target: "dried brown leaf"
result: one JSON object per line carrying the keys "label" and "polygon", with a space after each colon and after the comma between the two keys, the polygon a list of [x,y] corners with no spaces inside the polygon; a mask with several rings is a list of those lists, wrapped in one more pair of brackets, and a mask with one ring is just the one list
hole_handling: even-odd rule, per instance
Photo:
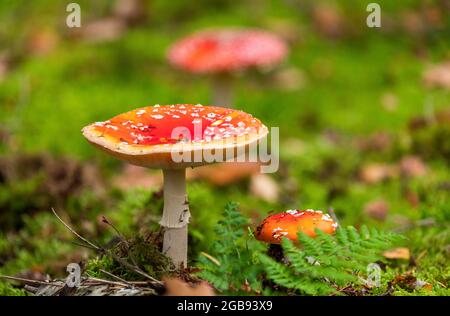
{"label": "dried brown leaf", "polygon": [[40,56],[48,55],[50,53],[55,50],[59,42],[59,37],[56,31],[52,29],[48,28],[37,29],[33,30],[29,36],[27,44],[28,51],[33,55]]}
{"label": "dried brown leaf", "polygon": [[367,203],[364,207],[364,212],[369,216],[375,219],[380,221],[384,221],[386,218],[389,211],[389,206],[387,202],[381,199],[377,200],[375,200]]}
{"label": "dried brown leaf", "polygon": [[431,66],[424,72],[423,79],[424,84],[428,87],[432,87],[441,88],[445,89],[450,90],[450,61],[446,61],[439,64],[433,65]]}
{"label": "dried brown leaf", "polygon": [[113,10],[114,15],[120,18],[130,25],[135,25],[144,22],[147,16],[146,11],[146,5],[145,0],[116,0]]}
{"label": "dried brown leaf", "polygon": [[274,179],[266,174],[256,174],[252,175],[250,185],[250,192],[255,196],[261,199],[270,203],[274,203],[278,201],[280,192],[278,184]]}
{"label": "dried brown leaf", "polygon": [[312,14],[313,21],[314,25],[319,32],[326,36],[330,38],[339,38],[344,34],[346,26],[345,25],[345,21],[341,13],[336,6],[331,5],[327,4],[321,4],[314,7]]}
{"label": "dried brown leaf", "polygon": [[112,182],[114,186],[123,190],[128,190],[139,187],[150,188],[161,188],[163,183],[163,178],[160,172],[149,171],[148,169],[128,164],[126,164],[120,174],[113,178]]}
{"label": "dried brown leaf", "polygon": [[273,80],[274,84],[281,90],[292,91],[302,89],[305,84],[306,79],[305,78],[305,74],[299,69],[294,67],[290,67],[281,70],[275,73]]}
{"label": "dried brown leaf", "polygon": [[388,259],[400,259],[409,260],[410,258],[410,251],[408,248],[402,247],[398,247],[400,248],[396,248],[388,250],[384,252],[383,251],[383,256]]}
{"label": "dried brown leaf", "polygon": [[197,168],[192,169],[188,169],[187,174],[188,178],[205,180],[212,184],[219,186],[224,186],[232,184],[240,181],[249,177],[254,174],[258,173],[260,170],[260,164],[251,162],[229,162],[213,165],[205,166]]}
{"label": "dried brown leaf", "polygon": [[121,18],[110,17],[88,23],[81,28],[79,35],[85,40],[89,42],[102,42],[113,41],[119,39],[123,34],[126,28],[126,24]]}
{"label": "dried brown leaf", "polygon": [[360,170],[359,175],[360,179],[364,182],[370,184],[374,184],[391,178],[396,175],[397,172],[395,166],[389,165],[387,164],[373,163],[365,166]]}
{"label": "dried brown leaf", "polygon": [[426,175],[427,171],[427,168],[425,164],[420,157],[414,156],[406,156],[400,161],[399,166],[401,174],[410,177],[420,177]]}
{"label": "dried brown leaf", "polygon": [[392,112],[396,110],[398,106],[398,99],[396,95],[392,93],[388,92],[386,93],[384,93],[381,97],[381,103],[384,109],[385,109],[390,112]]}

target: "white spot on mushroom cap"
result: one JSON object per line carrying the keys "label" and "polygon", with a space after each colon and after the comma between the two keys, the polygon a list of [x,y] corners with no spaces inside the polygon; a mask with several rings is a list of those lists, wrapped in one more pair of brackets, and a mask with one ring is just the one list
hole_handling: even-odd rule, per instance
{"label": "white spot on mushroom cap", "polygon": [[334,222],[333,221],[333,220],[329,214],[323,214],[321,219],[324,221]]}
{"label": "white spot on mushroom cap", "polygon": [[140,116],[141,115],[147,112],[146,111],[145,109],[140,109],[142,110],[138,110],[136,113],[136,115]]}
{"label": "white spot on mushroom cap", "polygon": [[108,124],[107,123],[106,128],[112,129],[117,131],[119,128],[117,126]]}

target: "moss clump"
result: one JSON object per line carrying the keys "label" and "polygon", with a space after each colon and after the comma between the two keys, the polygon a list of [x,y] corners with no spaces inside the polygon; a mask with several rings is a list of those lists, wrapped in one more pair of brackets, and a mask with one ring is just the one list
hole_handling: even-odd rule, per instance
{"label": "moss clump", "polygon": [[135,271],[138,269],[159,280],[163,275],[168,274],[174,271],[174,267],[170,259],[161,252],[159,244],[153,239],[150,240],[144,239],[141,235],[126,241],[122,240],[115,241],[115,245],[111,248],[103,255],[89,261],[86,270],[90,276],[105,278],[105,274],[100,270],[103,270],[130,281],[139,280],[146,280],[144,276]]}
{"label": "moss clump", "polygon": [[27,294],[27,292],[25,290],[16,288],[11,285],[12,284],[0,282],[0,296],[26,296]]}

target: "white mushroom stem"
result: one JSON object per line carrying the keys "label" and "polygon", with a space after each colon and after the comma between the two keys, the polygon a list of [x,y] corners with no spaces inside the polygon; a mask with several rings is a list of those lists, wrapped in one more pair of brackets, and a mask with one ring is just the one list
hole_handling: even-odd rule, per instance
{"label": "white mushroom stem", "polygon": [[163,213],[160,225],[164,227],[163,253],[171,258],[176,267],[187,266],[188,232],[188,226],[190,215],[186,191],[186,182],[185,169],[170,170],[163,170],[164,182],[164,206]]}
{"label": "white mushroom stem", "polygon": [[230,74],[217,74],[213,76],[212,101],[215,106],[220,106],[224,107],[233,108],[234,106],[233,80]]}

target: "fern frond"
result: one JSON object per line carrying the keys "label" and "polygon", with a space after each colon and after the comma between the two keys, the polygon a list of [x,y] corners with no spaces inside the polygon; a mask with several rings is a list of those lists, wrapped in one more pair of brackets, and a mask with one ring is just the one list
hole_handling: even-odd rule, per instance
{"label": "fern frond", "polygon": [[337,286],[343,286],[347,284],[356,284],[360,273],[366,271],[368,264],[382,259],[381,254],[383,250],[391,248],[393,243],[401,239],[398,235],[370,230],[366,227],[362,227],[360,233],[353,227],[339,228],[334,236],[329,235],[317,230],[317,237],[313,238],[301,233],[298,234],[299,247],[284,237],[281,244],[288,263],[282,264],[269,257],[261,257],[268,277],[277,284],[304,294],[332,293]]}
{"label": "fern frond", "polygon": [[[220,262],[220,266],[203,257],[199,257],[198,262],[198,266],[201,270],[198,274],[200,277],[210,282],[218,290],[223,293],[231,293],[235,294],[243,289],[245,284],[249,284],[252,291],[259,291],[262,287],[259,276],[263,273],[263,269],[256,254],[267,249],[252,237],[248,239],[243,228],[248,224],[248,220],[240,214],[237,203],[228,203],[223,213],[223,219],[216,224],[215,231],[218,237],[212,244],[210,253]],[[254,263],[258,260],[258,264]]]}

